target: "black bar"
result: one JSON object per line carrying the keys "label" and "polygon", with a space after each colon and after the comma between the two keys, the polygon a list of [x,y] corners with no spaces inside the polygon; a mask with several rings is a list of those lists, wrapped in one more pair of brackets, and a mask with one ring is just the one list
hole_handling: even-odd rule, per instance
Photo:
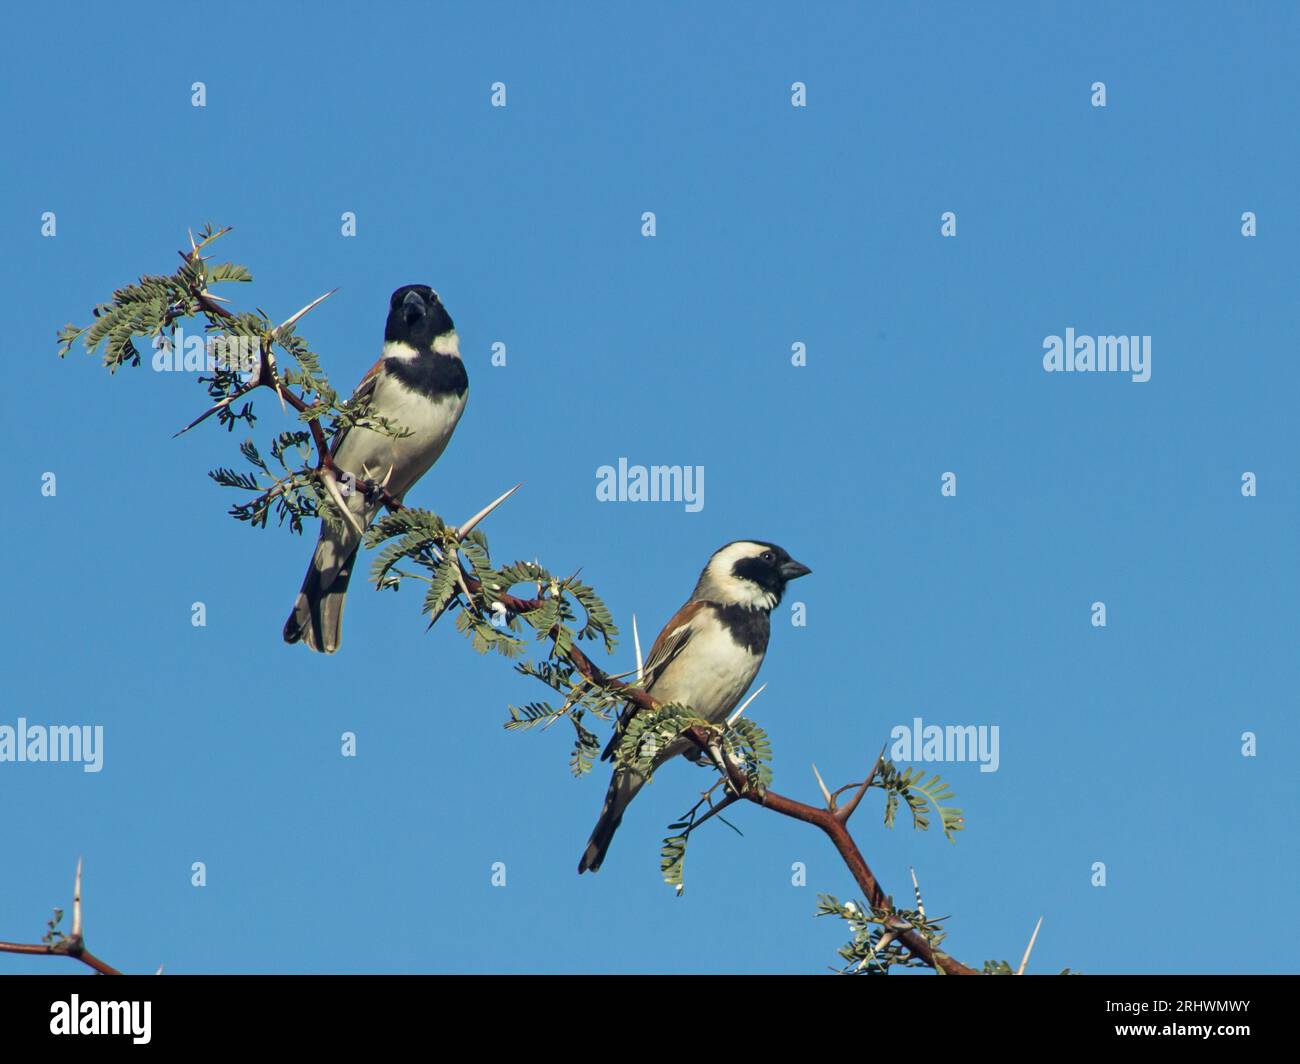
{"label": "black bar", "polygon": [[[812,1049],[830,1037],[864,1049],[906,1044],[1002,1054],[1010,1048],[1060,1049],[1129,1044],[1147,1049],[1205,1047],[1220,1055],[1265,1038],[1281,1042],[1294,1020],[1295,976],[1126,976],[940,977],[928,974],[878,977],[723,977],[215,976],[104,977],[88,974],[0,977],[0,1043],[6,1050],[51,1048],[60,1043],[79,1043],[92,1050],[112,1041],[135,1052],[289,1047],[337,1052],[414,1045],[441,1054],[498,1056],[515,1045],[528,1054],[550,1044],[577,1052],[623,1043],[645,1047],[668,1040],[767,1053],[780,1043]],[[136,1043],[132,1034],[52,1034],[51,1026],[66,1026],[75,999],[81,1024],[104,1021],[141,1031],[148,1001],[148,1042]],[[136,1010],[102,1009],[101,1002],[134,1004]],[[1178,1028],[1211,1028],[1211,1035],[1176,1033]]]}

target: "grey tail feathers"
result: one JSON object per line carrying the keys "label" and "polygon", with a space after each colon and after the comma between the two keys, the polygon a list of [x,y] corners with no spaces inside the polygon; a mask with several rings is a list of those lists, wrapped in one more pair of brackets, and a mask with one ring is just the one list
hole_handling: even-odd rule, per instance
{"label": "grey tail feathers", "polygon": [[326,551],[338,549],[327,537],[322,536],[306,575],[294,607],[283,629],[284,642],[291,644],[301,641],[314,651],[333,654],[339,647],[341,640],[341,624],[346,594],[359,545],[355,546],[330,578],[323,563]]}
{"label": "grey tail feathers", "polygon": [[616,723],[614,731],[601,756],[601,761],[609,761],[613,760],[628,725],[637,712],[637,707],[630,702],[622,711]]}
{"label": "grey tail feathers", "polygon": [[578,867],[579,874],[588,871],[595,872],[600,869],[612,839],[620,824],[625,810],[644,784],[646,778],[633,770],[620,768],[614,771],[600,816],[589,840]]}

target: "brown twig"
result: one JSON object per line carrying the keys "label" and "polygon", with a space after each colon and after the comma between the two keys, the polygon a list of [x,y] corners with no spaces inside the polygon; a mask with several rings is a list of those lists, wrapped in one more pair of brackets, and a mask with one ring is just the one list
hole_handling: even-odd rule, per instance
{"label": "brown twig", "polygon": [[733,790],[729,790],[717,804],[711,805],[706,813],[687,828],[684,833],[688,836],[713,817],[718,815],[732,804],[744,797]]}
{"label": "brown twig", "polygon": [[869,788],[875,776],[883,763],[885,748],[883,747],[872,768],[847,806],[837,812],[837,816],[843,823],[847,822],[857,808],[863,797]]}
{"label": "brown twig", "polygon": [[[892,902],[870,868],[847,827],[847,820],[866,788],[865,783],[850,807],[836,811],[805,804],[768,790],[761,791],[749,786],[747,776],[736,766],[728,761],[728,770],[733,786],[741,788],[741,796],[754,803],[788,817],[816,826],[829,838],[862,891],[873,910],[892,910]],[[898,935],[899,941],[915,956],[932,967],[941,969],[947,974],[979,974],[946,954],[934,950],[927,939],[916,930],[903,930]],[[706,737],[691,735],[692,741],[703,743]]]}
{"label": "brown twig", "polygon": [[[267,387],[275,391],[282,401],[301,413],[310,408],[304,399],[285,389],[276,372],[274,359],[268,350],[263,352],[257,379],[249,381],[239,392],[218,402],[175,435],[180,435],[199,424],[217,411],[231,404],[259,387]],[[306,421],[318,455],[317,470],[334,471],[329,443],[317,417]],[[211,318],[233,320],[237,316],[225,308],[207,290],[193,290],[192,294],[202,310]],[[191,250],[177,252],[185,262],[194,263],[200,260],[200,252],[206,244],[229,231],[227,226],[196,246],[191,235]],[[338,289],[335,289],[309,304],[272,331],[272,336],[292,324]]]}
{"label": "brown twig", "polygon": [[39,956],[67,956],[88,966],[100,974],[115,975],[123,974],[93,954],[85,947],[81,898],[82,863],[79,858],[74,885],[73,918],[71,934],[57,941],[37,943],[16,943],[0,941],[0,953],[9,953]]}

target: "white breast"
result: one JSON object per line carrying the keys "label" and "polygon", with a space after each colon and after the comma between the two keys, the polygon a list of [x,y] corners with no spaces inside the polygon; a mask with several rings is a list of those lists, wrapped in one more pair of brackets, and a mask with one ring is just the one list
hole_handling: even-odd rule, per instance
{"label": "white breast", "polygon": [[358,476],[382,480],[387,476],[389,492],[398,498],[438,460],[448,444],[465,407],[467,394],[445,396],[434,402],[408,389],[394,378],[384,375],[377,384],[372,406],[395,424],[409,431],[412,435],[396,438],[365,428],[351,428],[336,457],[336,462],[341,468]]}
{"label": "white breast", "polygon": [[702,612],[695,619],[696,629],[686,647],[661,673],[648,692],[661,703],[676,702],[691,706],[701,717],[717,723],[724,720],[739,703],[756,677],[763,659],[735,642],[727,631],[711,614]]}

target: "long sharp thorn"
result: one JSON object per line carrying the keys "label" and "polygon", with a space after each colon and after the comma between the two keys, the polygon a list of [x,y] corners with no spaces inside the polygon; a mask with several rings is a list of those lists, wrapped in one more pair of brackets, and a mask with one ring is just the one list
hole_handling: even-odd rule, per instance
{"label": "long sharp thorn", "polygon": [[606,679],[613,680],[625,679],[634,675],[635,670],[629,670],[625,672],[613,674],[606,674]]}
{"label": "long sharp thorn", "polygon": [[636,666],[635,673],[637,686],[641,685],[644,673],[642,652],[637,625],[636,615],[632,614],[632,629],[634,644]]}
{"label": "long sharp thorn", "polygon": [[469,519],[456,530],[456,539],[462,539],[484,519],[522,486],[521,482],[505,492]]}
{"label": "long sharp thorn", "polygon": [[81,939],[83,935],[83,925],[81,899],[82,869],[82,859],[79,857],[75,876],[72,932],[71,937],[75,940]]}
{"label": "long sharp thorn", "polygon": [[338,291],[337,287],[314,300],[302,308],[278,326],[274,331],[277,334],[293,325],[306,314]]}
{"label": "long sharp thorn", "polygon": [[824,798],[827,809],[833,811],[835,807],[834,800],[818,770],[816,764],[812,762],[812,767],[816,780]]}
{"label": "long sharp thorn", "polygon": [[231,404],[244,396],[251,388],[245,388],[235,394],[219,401],[183,428],[173,435],[173,439],[187,432],[221,409]]}
{"label": "long sharp thorn", "polygon": [[1016,975],[1023,975],[1025,971],[1038,934],[1044,919],[1040,916],[1027,947]]}
{"label": "long sharp thorn", "polygon": [[730,725],[742,715],[748,707],[765,689],[768,684],[764,683],[747,698],[727,719],[727,725]]}
{"label": "long sharp thorn", "polygon": [[461,592],[464,594],[466,602],[466,609],[474,608],[474,601],[466,582],[458,557],[453,555],[448,559],[448,563],[454,565],[457,579]]}
{"label": "long sharp thorn", "polygon": [[331,498],[340,509],[348,522],[359,535],[364,537],[365,532],[339,492],[333,473],[327,468],[322,470],[322,479]]}

